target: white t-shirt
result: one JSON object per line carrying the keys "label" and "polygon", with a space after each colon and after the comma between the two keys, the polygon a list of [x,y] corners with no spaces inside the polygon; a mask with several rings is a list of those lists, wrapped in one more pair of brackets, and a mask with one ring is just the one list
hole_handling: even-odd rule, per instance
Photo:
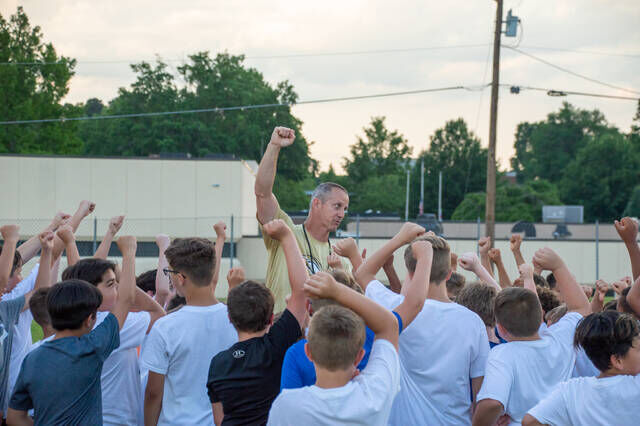
{"label": "white t-shirt", "polygon": [[330,426],[340,424],[371,426],[376,425],[383,426],[387,424],[392,404],[400,385],[400,367],[398,353],[389,340],[375,339],[367,366],[362,373],[340,388],[323,389],[314,385],[295,389],[284,389],[274,402],[270,410],[268,424],[273,426],[324,425]]}
{"label": "white t-shirt", "polygon": [[[143,405],[137,347],[141,345],[145,337],[151,319],[149,312],[130,312],[120,331],[120,346],[112,352],[104,362],[101,377],[103,424],[108,425],[143,425]],[[98,312],[95,327],[102,323],[110,312]]]}
{"label": "white t-shirt", "polygon": [[229,321],[226,305],[219,303],[211,306],[184,306],[179,310],[156,321],[142,348],[141,361],[142,366],[154,372],[165,376],[163,400],[158,425],[213,425],[212,410],[206,387],[211,360],[217,353],[230,347],[238,340],[237,333]]}
{"label": "white t-shirt", "polygon": [[[423,308],[411,324],[402,331],[399,340],[399,353],[401,364],[401,389],[394,402],[388,424],[401,426],[414,424],[445,425],[460,425],[471,424],[471,390],[470,379],[483,376],[489,349],[488,338],[485,325],[477,314],[456,303],[446,303],[427,299]],[[379,282],[374,280],[367,287],[365,295],[391,310],[395,308],[404,300],[404,296],[392,292]]]}
{"label": "white t-shirt", "polygon": [[621,375],[617,376],[598,379],[594,377],[584,377],[571,379],[556,386],[553,392],[527,412],[543,424],[556,425],[571,425],[608,426],[614,424],[618,426],[637,426],[640,422],[640,415],[638,411],[638,402],[640,398],[640,376],[630,376]]}
{"label": "white t-shirt", "polygon": [[[31,351],[32,344],[31,326],[33,319],[30,309],[27,309],[20,314],[17,324],[14,325],[15,329],[12,343],[11,354],[9,369],[9,386],[10,392],[12,395],[14,386],[17,380],[22,363],[26,355]],[[19,282],[11,292],[4,295],[1,300],[3,301],[15,299],[24,295],[34,289],[39,267],[38,263],[32,270],[28,277]]]}
{"label": "white t-shirt", "polygon": [[573,346],[573,338],[576,326],[582,317],[579,313],[570,312],[550,327],[541,335],[539,340],[529,341],[514,341],[496,346],[491,351],[487,362],[484,382],[476,400],[491,399],[499,401],[504,407],[506,412],[512,419],[511,425],[518,425],[528,410],[549,394],[558,383],[568,380],[571,376],[575,365],[576,352]]}

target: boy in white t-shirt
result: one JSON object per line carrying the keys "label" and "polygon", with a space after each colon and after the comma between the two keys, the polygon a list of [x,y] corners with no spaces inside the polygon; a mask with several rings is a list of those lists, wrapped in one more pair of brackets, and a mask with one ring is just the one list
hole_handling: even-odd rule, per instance
{"label": "boy in white t-shirt", "polygon": [[[417,239],[425,239],[431,243],[433,250],[432,268],[425,278],[430,280],[426,301],[410,326],[405,326],[399,340],[399,354],[402,368],[401,389],[394,402],[389,421],[389,425],[467,425],[471,423],[472,399],[480,388],[489,348],[485,325],[478,315],[465,307],[452,302],[448,297],[446,283],[451,273],[450,247],[443,238],[432,235],[427,235]],[[365,289],[367,296],[390,310],[394,310],[407,299],[412,299],[406,290],[408,286],[404,284],[400,295],[394,293],[376,280],[368,281],[362,278],[368,261],[355,272],[358,281]],[[409,279],[413,279],[416,274],[420,274],[416,268],[416,261],[410,244],[405,250],[404,257]]]}
{"label": "boy in white t-shirt", "polygon": [[[274,402],[269,415],[268,425],[298,425],[302,424],[325,425],[343,424],[376,425],[387,425],[393,399],[399,390],[400,378],[400,366],[397,352],[398,336],[398,322],[393,314],[381,306],[345,286],[338,284],[330,274],[322,272],[311,277],[305,285],[305,290],[312,298],[331,298],[343,306],[326,306],[314,314],[311,320],[305,352],[314,365],[317,380],[315,385],[296,389],[284,389]],[[365,324],[376,334],[367,368],[358,375],[357,366],[364,355]],[[412,246],[420,260],[420,268],[427,271],[432,258],[432,250],[429,242],[419,241]],[[428,287],[429,283],[423,281],[423,287]]]}
{"label": "boy in white t-shirt", "polygon": [[201,238],[184,238],[174,240],[165,252],[169,265],[163,272],[169,275],[171,282],[179,294],[186,298],[187,305],[157,321],[143,345],[140,361],[142,366],[149,370],[144,409],[145,424],[180,425],[212,425],[214,421],[206,386],[211,359],[219,352],[227,348],[237,341],[238,335],[229,320],[226,306],[215,299],[215,285],[213,281],[215,262],[214,246],[209,240]]}
{"label": "boy in white t-shirt", "polygon": [[489,354],[483,384],[477,398],[478,402],[473,419],[473,425],[493,425],[500,415],[505,413],[510,417],[512,425],[520,423],[525,414],[551,391],[557,384],[570,378],[574,369],[576,354],[573,345],[575,329],[582,316],[590,314],[589,301],[560,257],[548,247],[537,251],[533,259],[534,267],[552,271],[557,281],[557,288],[566,304],[569,312],[561,319],[540,335],[538,331],[542,322],[542,310],[537,294],[526,288],[513,287],[502,290],[496,298],[494,308],[499,334],[509,342],[493,348]]}
{"label": "boy in white t-shirt", "polygon": [[640,396],[640,328],[637,321],[631,315],[613,311],[607,311],[592,314],[582,320],[575,331],[575,345],[584,349],[591,360],[602,373],[597,377],[589,377],[575,378],[560,384],[549,395],[530,410],[523,420],[524,426],[548,425],[575,425],[606,426],[614,423],[620,426],[634,426],[638,424],[639,418],[637,407]]}

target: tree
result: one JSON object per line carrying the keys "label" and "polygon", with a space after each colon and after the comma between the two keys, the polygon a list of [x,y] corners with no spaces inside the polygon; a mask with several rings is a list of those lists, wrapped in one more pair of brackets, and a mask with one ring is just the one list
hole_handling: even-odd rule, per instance
{"label": "tree", "polygon": [[560,185],[562,199],[568,204],[584,205],[585,220],[592,221],[598,219],[602,221],[612,221],[620,216],[624,210],[631,196],[633,189],[640,179],[640,155],[628,138],[619,133],[608,133],[591,139],[577,154],[575,159],[568,164],[566,168],[565,177]]}
{"label": "tree", "polygon": [[412,188],[412,212],[417,211],[420,197],[420,177],[421,161],[424,160],[425,172],[425,212],[437,212],[438,190],[439,171],[443,172],[443,218],[449,218],[467,193],[481,191],[486,188],[486,175],[487,149],[481,147],[480,141],[476,135],[469,130],[465,121],[461,118],[444,123],[444,127],[437,129],[431,137],[428,150],[421,152],[414,165],[411,182]]}
{"label": "tree", "polygon": [[[74,73],[75,60],[64,56],[59,56],[51,43],[42,42],[43,35],[39,26],[32,27],[22,7],[18,7],[16,13],[6,20],[0,14],[0,62],[21,63],[13,65],[0,66],[0,117],[5,121],[45,119],[77,116],[82,114],[81,108],[67,104],[60,102],[68,92],[68,84]],[[73,122],[12,125],[3,125],[0,134],[0,152],[13,153],[73,154],[81,153],[83,143],[76,135],[77,124]]]}
{"label": "tree", "polygon": [[362,182],[353,189],[355,193],[348,209],[352,212],[364,213],[369,210],[391,213],[402,215],[405,207],[405,179],[401,174],[390,174],[378,176],[374,174]]}
{"label": "tree", "polygon": [[84,108],[85,112],[86,116],[90,116],[97,115],[101,113],[104,107],[104,105],[100,99],[95,98],[91,98],[86,101]]}
{"label": "tree", "polygon": [[625,216],[636,217],[640,217],[640,185],[636,185],[633,190],[630,198],[622,214],[623,218]]}
{"label": "tree", "polygon": [[[561,205],[557,187],[553,184],[544,180],[529,181],[522,185],[515,185],[501,182],[496,189],[496,221],[505,222],[513,222],[522,220],[532,222],[541,222],[542,205]],[[455,210],[452,216],[452,220],[475,221],[478,217],[484,221],[486,196],[484,192],[469,193]]]}
{"label": "tree", "polygon": [[550,113],[546,120],[535,123],[524,122],[518,125],[515,137],[514,147],[516,152],[511,161],[512,168],[520,177],[520,181],[532,180],[536,178],[546,179],[554,183],[559,183],[563,177],[566,167],[580,149],[585,146],[590,138],[616,130],[608,124],[603,114],[597,110],[589,111],[577,109],[565,102],[559,111]]}
{"label": "tree", "polygon": [[357,142],[350,146],[350,158],[344,158],[343,165],[347,174],[352,182],[358,184],[375,175],[390,175],[402,173],[407,166],[412,150],[407,141],[397,130],[391,131],[386,128],[385,117],[372,117],[369,127],[363,128],[366,139],[357,136]]}

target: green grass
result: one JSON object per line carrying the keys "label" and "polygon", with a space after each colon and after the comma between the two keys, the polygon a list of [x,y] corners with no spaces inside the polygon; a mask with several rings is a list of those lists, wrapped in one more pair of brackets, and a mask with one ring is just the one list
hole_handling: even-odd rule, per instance
{"label": "green grass", "polygon": [[42,340],[43,336],[43,331],[41,327],[34,321],[32,321],[31,327],[32,339],[33,343]]}

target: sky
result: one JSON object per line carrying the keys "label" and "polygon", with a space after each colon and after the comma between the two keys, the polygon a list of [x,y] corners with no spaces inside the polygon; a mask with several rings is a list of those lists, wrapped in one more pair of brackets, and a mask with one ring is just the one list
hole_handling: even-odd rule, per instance
{"label": "sky", "polygon": [[[302,132],[312,144],[311,153],[325,171],[331,163],[338,171],[349,149],[373,116],[385,116],[388,127],[403,134],[416,154],[427,148],[432,134],[449,120],[463,117],[485,146],[488,142],[490,90],[478,88],[490,82],[495,0],[412,1],[348,0],[316,3],[292,0],[181,1],[147,0],[97,2],[86,0],[2,0],[0,12],[6,18],[21,4],[33,25],[40,25],[46,42],[52,42],[59,54],[77,59],[78,64],[65,102],[79,103],[96,96],[106,103],[115,97],[119,87],[127,87],[136,80],[128,64],[160,57],[176,68],[190,54],[201,51],[246,54],[246,64],[261,71],[270,84],[289,79],[302,101],[464,85],[471,89],[344,102],[294,106],[293,113],[304,122]],[[569,1],[537,0],[505,0],[504,15],[510,8],[522,21],[517,38],[502,37],[502,45],[518,45],[520,49],[561,67],[614,86],[636,90],[636,94],[581,79],[503,47],[501,51],[500,83],[560,90],[640,97],[640,10],[637,0],[575,0]],[[575,96],[551,97],[542,91],[525,91],[513,96],[506,87],[500,90],[497,141],[497,155],[503,169],[508,168],[517,123],[540,121],[567,101],[580,108],[601,110],[612,125],[628,132],[638,102]],[[259,58],[263,56],[392,50],[406,51],[362,54]]]}

